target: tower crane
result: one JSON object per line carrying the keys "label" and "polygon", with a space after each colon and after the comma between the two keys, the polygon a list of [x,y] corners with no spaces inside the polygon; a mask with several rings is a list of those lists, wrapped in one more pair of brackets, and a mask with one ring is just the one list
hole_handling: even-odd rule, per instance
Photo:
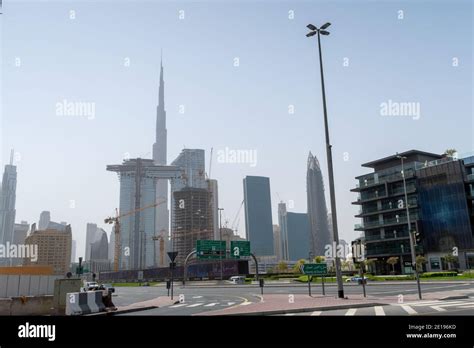
{"label": "tower crane", "polygon": [[115,209],[116,215],[115,217],[108,217],[103,221],[107,224],[114,224],[115,243],[114,250],[114,271],[118,271],[119,266],[120,244],[120,219],[146,209],[155,207],[167,201],[161,201],[130,211],[119,215],[118,208]]}

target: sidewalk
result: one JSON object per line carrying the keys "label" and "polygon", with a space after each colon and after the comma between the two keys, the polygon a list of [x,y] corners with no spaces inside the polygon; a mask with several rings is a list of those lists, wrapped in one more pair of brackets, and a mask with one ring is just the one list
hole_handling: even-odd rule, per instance
{"label": "sidewalk", "polygon": [[[367,296],[365,299],[362,294],[358,295],[354,294],[348,295],[346,299],[338,299],[334,295],[326,296],[319,295],[311,297],[305,294],[296,294],[292,295],[284,294],[264,294],[262,298],[259,294],[260,302],[245,302],[235,306],[219,310],[206,312],[195,314],[208,316],[223,315],[269,315],[317,311],[322,311],[355,308],[379,306],[401,303],[409,305],[411,303],[420,301],[417,294],[403,295],[403,297],[395,296],[389,296],[383,297]],[[463,298],[467,298],[467,294],[466,290],[453,290],[449,291],[435,292],[423,294],[423,301],[444,300],[458,297]]]}

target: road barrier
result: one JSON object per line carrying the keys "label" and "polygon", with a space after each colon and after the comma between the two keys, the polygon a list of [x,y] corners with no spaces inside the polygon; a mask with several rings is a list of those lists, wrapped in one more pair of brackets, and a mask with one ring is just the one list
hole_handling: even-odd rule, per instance
{"label": "road barrier", "polygon": [[95,313],[105,311],[105,306],[102,299],[103,293],[102,289],[96,291],[78,292],[72,293],[68,293],[66,297],[66,307],[65,314],[73,316],[74,315],[79,315]]}

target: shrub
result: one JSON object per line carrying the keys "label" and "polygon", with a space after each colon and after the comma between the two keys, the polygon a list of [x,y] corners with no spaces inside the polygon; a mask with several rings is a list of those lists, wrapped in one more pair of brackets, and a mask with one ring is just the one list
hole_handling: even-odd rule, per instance
{"label": "shrub", "polygon": [[446,277],[453,276],[453,277],[457,276],[457,272],[451,271],[446,271],[442,272],[428,272],[421,274],[422,279],[423,278],[442,277]]}

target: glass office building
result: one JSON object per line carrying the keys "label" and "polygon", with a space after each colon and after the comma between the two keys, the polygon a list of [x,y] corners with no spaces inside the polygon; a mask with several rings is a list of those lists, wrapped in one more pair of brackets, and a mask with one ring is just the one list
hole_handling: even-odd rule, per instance
{"label": "glass office building", "polygon": [[275,255],[273,248],[273,232],[270,189],[270,181],[268,177],[252,176],[246,176],[243,181],[244,191],[245,222],[246,226],[246,239],[250,241],[252,252],[257,256],[268,256]]}
{"label": "glass office building", "polygon": [[[473,242],[472,171],[473,161],[472,157],[462,159],[414,150],[398,154],[404,158],[404,167],[409,210],[410,229],[417,232],[419,241],[416,246],[416,254],[424,256],[427,262],[424,266],[425,270],[434,271],[454,267],[462,269],[470,268],[474,246]],[[375,268],[377,273],[389,273],[392,267],[385,262],[390,257],[398,257],[398,263],[395,267],[396,273],[411,273],[411,263],[410,239],[406,211],[405,190],[401,173],[401,159],[394,155],[362,165],[366,167],[373,168],[375,172],[357,177],[359,185],[351,191],[360,193],[354,204],[360,205],[360,210],[356,217],[361,218],[363,223],[355,225],[355,230],[363,232],[367,256],[376,260]],[[454,253],[457,259],[454,263],[446,261],[446,256]]]}

